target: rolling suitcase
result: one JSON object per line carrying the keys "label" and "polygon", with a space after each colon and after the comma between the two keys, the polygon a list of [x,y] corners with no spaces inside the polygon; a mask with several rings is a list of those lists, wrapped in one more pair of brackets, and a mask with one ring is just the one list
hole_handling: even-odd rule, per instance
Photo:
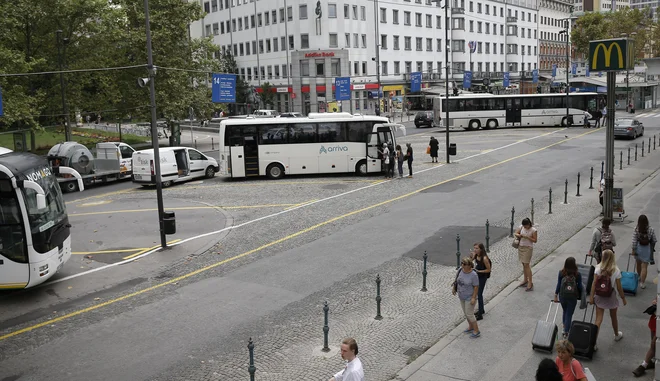
{"label": "rolling suitcase", "polygon": [[621,273],[621,282],[622,288],[625,294],[629,294],[635,296],[637,292],[639,281],[639,275],[635,272],[629,272],[630,257],[633,256],[629,254],[628,262],[627,264],[626,271]]}
{"label": "rolling suitcase", "polygon": [[598,332],[598,326],[591,323],[593,316],[595,306],[592,306],[592,311],[590,321],[586,323],[586,318],[587,310],[585,310],[583,321],[573,320],[569,333],[568,340],[573,344],[575,349],[574,356],[583,358],[592,359],[597,338]]}
{"label": "rolling suitcase", "polygon": [[595,267],[592,265],[593,261],[593,256],[592,256],[589,264],[586,264],[587,259],[588,255],[585,255],[585,264],[577,264],[578,268],[578,272],[581,274],[583,289],[581,294],[579,298],[580,300],[580,309],[584,309],[587,308],[587,304],[588,298],[590,294],[592,283],[593,285]]}
{"label": "rolling suitcase", "polygon": [[[558,328],[555,321],[561,304],[551,301],[547,316],[545,320],[540,320],[537,322],[532,341],[532,348],[535,350],[542,350],[552,353],[558,332]],[[557,307],[552,321],[548,321],[550,314],[555,303]]]}

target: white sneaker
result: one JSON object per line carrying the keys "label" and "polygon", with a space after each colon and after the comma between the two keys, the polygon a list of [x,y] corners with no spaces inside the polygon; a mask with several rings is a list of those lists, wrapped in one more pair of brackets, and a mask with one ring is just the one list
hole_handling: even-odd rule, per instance
{"label": "white sneaker", "polygon": [[620,330],[617,335],[616,334],[614,339],[615,341],[619,341],[623,338],[623,334]]}
{"label": "white sneaker", "polygon": [[645,283],[641,283],[640,286],[642,289],[645,289],[646,287]]}

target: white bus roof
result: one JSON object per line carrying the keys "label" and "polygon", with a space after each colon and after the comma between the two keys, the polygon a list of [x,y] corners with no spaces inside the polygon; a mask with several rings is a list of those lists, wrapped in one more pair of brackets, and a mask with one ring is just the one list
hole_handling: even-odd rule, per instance
{"label": "white bus roof", "polygon": [[[487,97],[490,98],[496,98],[519,97],[537,97],[541,96],[548,97],[562,96],[565,97],[567,93],[557,93],[535,94],[500,94],[478,93],[473,94],[461,94],[457,96],[450,95],[449,99],[481,98]],[[569,96],[586,95],[598,95],[598,93],[590,92],[574,92],[569,94]],[[445,98],[444,94],[436,97],[437,98]]]}
{"label": "white bus roof", "polygon": [[297,118],[258,118],[236,119],[229,119],[221,121],[221,125],[250,125],[273,124],[308,123],[322,121],[332,122],[355,121],[371,121],[385,123],[389,123],[388,119],[384,117],[372,115],[353,115],[345,112],[343,113],[310,113],[307,117]]}

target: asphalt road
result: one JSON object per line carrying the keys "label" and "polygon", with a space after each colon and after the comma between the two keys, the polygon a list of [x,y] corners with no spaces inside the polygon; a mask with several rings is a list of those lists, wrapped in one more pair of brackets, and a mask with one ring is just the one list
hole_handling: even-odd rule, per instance
{"label": "asphalt road", "polygon": [[[349,280],[401,257],[441,231],[454,237],[459,228],[483,226],[484,220],[507,221],[512,205],[525,206],[531,196],[544,195],[551,186],[558,194],[565,178],[573,182],[579,171],[586,189],[590,166],[595,166],[595,178],[604,155],[604,130],[544,128],[452,133],[451,141],[457,143],[459,154],[452,165],[433,165],[423,152],[431,134],[438,137],[443,148],[443,135],[436,129],[423,130],[400,140],[415,145],[415,178],[385,181],[379,177],[331,176],[295,177],[277,181],[258,180],[232,181],[222,178],[174,186],[165,190],[166,208],[177,208],[179,232],[170,239],[186,240],[203,233],[214,233],[120,266],[104,267],[138,251],[82,254],[67,264],[61,276],[95,272],[28,291],[0,295],[0,330],[0,375],[13,380],[224,379],[196,373],[204,361],[226,361],[225,379],[235,379],[246,373],[227,362],[244,352],[246,337],[261,335],[280,328],[282,340],[301,343],[310,338],[297,336],[296,323],[286,320],[288,310],[318,307],[317,293],[336,289],[338,293],[351,289]],[[159,242],[155,230],[154,191],[137,189],[127,182],[67,196],[75,252],[147,249]],[[451,253],[437,260],[442,265],[456,252],[449,239],[437,251]],[[616,151],[625,150],[636,142],[616,140]],[[292,355],[310,348],[301,344],[283,351]],[[641,117],[647,128],[647,136],[660,130]]]}

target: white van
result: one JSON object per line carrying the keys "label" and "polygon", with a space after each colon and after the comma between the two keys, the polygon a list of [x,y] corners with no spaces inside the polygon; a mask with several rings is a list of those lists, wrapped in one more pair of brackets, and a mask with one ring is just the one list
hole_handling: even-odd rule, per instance
{"label": "white van", "polygon": [[[177,182],[182,182],[198,178],[212,178],[219,170],[217,162],[214,158],[209,157],[194,149],[186,147],[164,147],[159,149],[160,158],[161,178],[163,186],[169,186]],[[145,186],[155,184],[154,149],[148,149],[134,152],[132,157],[133,165],[133,171],[132,178],[133,182],[141,184]]]}

